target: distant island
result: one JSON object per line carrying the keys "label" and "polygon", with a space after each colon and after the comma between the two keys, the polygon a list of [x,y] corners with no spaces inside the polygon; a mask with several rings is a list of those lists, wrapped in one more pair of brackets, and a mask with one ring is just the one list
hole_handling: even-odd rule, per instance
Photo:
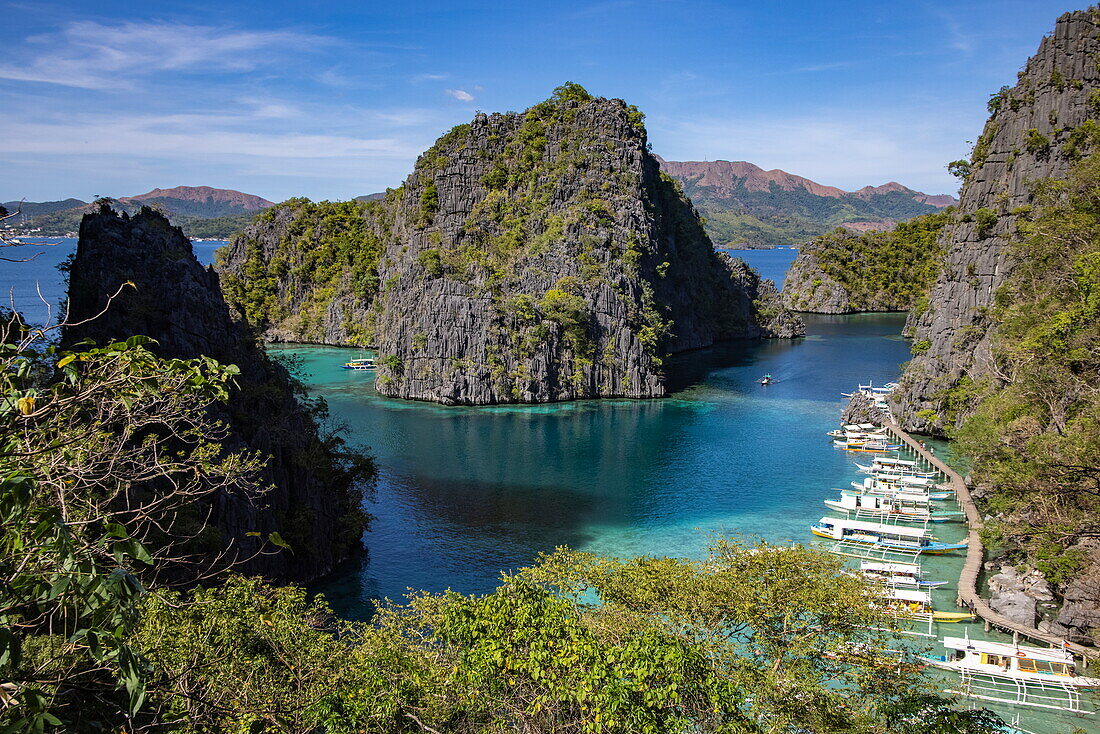
{"label": "distant island", "polygon": [[[275,204],[262,197],[234,190],[214,188],[207,186],[178,186],[166,189],[156,188],[141,195],[106,199],[115,210],[135,214],[144,206],[150,206],[162,211],[191,238],[226,238],[248,225],[256,214]],[[99,210],[95,203],[72,198],[58,201],[40,202],[5,201],[2,206],[10,212],[21,213],[7,224],[25,232],[46,236],[73,236],[78,229],[83,216]]]}

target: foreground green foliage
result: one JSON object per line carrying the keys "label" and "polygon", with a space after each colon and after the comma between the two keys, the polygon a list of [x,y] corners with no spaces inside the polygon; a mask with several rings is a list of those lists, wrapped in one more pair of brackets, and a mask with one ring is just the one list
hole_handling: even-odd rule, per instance
{"label": "foreground green foliage", "polygon": [[997,718],[984,711],[960,711],[926,689],[916,668],[873,650],[889,636],[867,628],[891,623],[871,602],[874,590],[855,577],[839,576],[837,559],[802,548],[748,547],[722,540],[704,563],[654,557],[620,561],[560,550],[512,577],[489,595],[414,594],[405,605],[383,605],[373,623],[355,624],[336,621],[320,599],[311,601],[297,588],[272,589],[254,580],[235,579],[214,590],[149,595],[135,644],[145,651],[155,672],[150,707],[161,720],[178,722],[177,730],[289,731],[604,732],[989,732]]}
{"label": "foreground green foliage", "polygon": [[978,407],[958,433],[961,449],[973,458],[977,477],[994,487],[989,508],[1004,515],[991,529],[991,539],[1000,541],[1059,584],[1078,575],[1086,555],[1078,541],[1100,537],[1100,379],[1100,155],[1094,154],[1077,165],[1066,181],[1044,181],[1036,192],[1040,204],[1020,226],[1021,237],[1013,246],[1017,265],[997,297],[993,315],[996,321],[993,380],[960,385],[955,400]]}
{"label": "foreground green foliage", "polygon": [[[954,209],[950,207],[937,213],[923,215],[898,224],[893,230],[858,234],[839,228],[805,245],[804,250],[815,258],[820,272],[841,286],[848,295],[848,304],[851,311],[878,310],[909,310],[917,306],[930,290],[942,266],[944,251],[937,241],[944,228],[952,221]],[[796,308],[812,308],[808,294],[794,294],[790,303]]]}
{"label": "foreground green foliage", "polygon": [[[405,604],[383,603],[370,623],[343,622],[302,590],[224,574],[209,588],[174,589],[177,578],[194,583],[197,563],[212,574],[223,570],[194,546],[210,529],[199,509],[217,491],[264,492],[254,484],[256,457],[223,449],[224,428],[210,420],[210,408],[228,397],[235,371],[209,359],[165,360],[151,354],[144,338],[68,352],[33,348],[33,336],[3,347],[0,448],[0,680],[3,684],[2,730],[237,732],[757,732],[838,731],[854,732],[991,731],[991,714],[960,711],[925,688],[919,669],[883,652],[893,620],[873,601],[877,590],[857,577],[840,574],[840,559],[803,548],[774,548],[719,541],[704,562],[650,557],[623,561],[559,550],[485,595],[413,594]],[[569,314],[569,299],[553,306]]]}
{"label": "foreground green foliage", "polygon": [[[62,722],[90,729],[105,727],[120,712],[140,709],[145,693],[146,666],[129,640],[145,585],[218,564],[203,542],[203,501],[229,485],[242,493],[261,491],[253,481],[258,462],[247,454],[226,452],[219,443],[226,431],[208,418],[204,407],[225,398],[236,368],[222,366],[210,359],[166,360],[155,357],[142,346],[149,340],[136,337],[122,343],[68,352],[34,349],[32,337],[0,346],[0,502],[0,576],[0,675],[5,703],[0,709],[0,730],[33,730]],[[7,323],[9,334],[21,331],[17,321]]]}

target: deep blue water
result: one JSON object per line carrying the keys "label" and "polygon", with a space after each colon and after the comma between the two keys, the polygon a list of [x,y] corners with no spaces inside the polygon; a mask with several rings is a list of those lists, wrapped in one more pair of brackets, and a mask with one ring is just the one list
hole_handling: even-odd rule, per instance
{"label": "deep blue water", "polygon": [[[50,238],[25,238],[29,241],[42,244],[30,244],[4,252],[6,257],[33,258],[29,262],[15,263],[0,262],[0,285],[3,289],[4,306],[9,306],[13,302],[29,323],[42,324],[48,320],[53,321],[64,311],[63,303],[66,295],[64,275],[56,269],[75,251],[77,239],[73,238]],[[203,265],[213,264],[215,250],[225,245],[226,241],[198,241],[192,243],[196,256]]]}
{"label": "deep blue water", "polygon": [[783,289],[785,275],[790,265],[798,254],[798,250],[787,247],[780,247],[771,249],[741,250],[728,249],[723,250],[731,255],[742,259],[757,270],[762,277],[773,280],[779,289]]}

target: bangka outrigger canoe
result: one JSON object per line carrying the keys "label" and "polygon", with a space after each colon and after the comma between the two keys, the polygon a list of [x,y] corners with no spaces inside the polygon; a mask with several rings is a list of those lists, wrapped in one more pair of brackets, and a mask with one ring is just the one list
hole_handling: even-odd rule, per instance
{"label": "bangka outrigger canoe", "polygon": [[936,588],[947,584],[947,581],[930,581],[924,578],[920,565],[918,564],[862,560],[860,564],[860,573],[873,580],[881,581],[892,587]]}
{"label": "bangka outrigger canoe", "polygon": [[921,663],[960,674],[958,685],[947,691],[985,700],[1085,714],[1095,713],[1088,699],[1082,700],[1082,695],[1100,690],[1100,679],[1079,675],[1077,661],[1066,646],[1046,648],[1020,645],[1016,643],[970,640],[968,633],[964,638],[944,637],[942,642],[948,653],[942,656],[917,656]]}
{"label": "bangka outrigger canoe", "polygon": [[856,481],[851,482],[852,488],[865,494],[882,494],[891,495],[899,493],[927,494],[932,500],[949,500],[953,495],[952,491],[941,487],[929,478],[907,477],[884,477],[874,476],[865,478],[862,482]]}
{"label": "bangka outrigger canoe", "polygon": [[889,609],[902,617],[927,618],[929,614],[933,622],[948,623],[956,623],[976,618],[974,614],[967,612],[948,612],[935,610],[932,606],[931,593],[923,590],[890,588],[882,596],[883,602]]}
{"label": "bangka outrigger canoe", "polygon": [[375,369],[376,365],[374,359],[368,358],[362,358],[350,360],[342,365],[342,369],[356,370],[361,371]]}
{"label": "bangka outrigger canoe", "polygon": [[839,500],[825,499],[824,504],[834,510],[845,513],[905,522],[945,522],[963,517],[963,513],[959,511],[933,511],[930,506],[931,498],[927,493],[912,493],[900,492],[888,495],[867,494],[854,490],[842,490]]}
{"label": "bangka outrigger canoe", "polygon": [[817,536],[833,540],[864,545],[877,550],[895,551],[901,553],[943,554],[955,550],[966,548],[966,543],[951,544],[939,541],[926,529],[884,524],[857,520],[824,517],[810,527],[811,532]]}

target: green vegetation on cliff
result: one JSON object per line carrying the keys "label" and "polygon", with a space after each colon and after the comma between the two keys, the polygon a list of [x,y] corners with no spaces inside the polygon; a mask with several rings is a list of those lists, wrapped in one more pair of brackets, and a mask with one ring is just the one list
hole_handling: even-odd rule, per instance
{"label": "green vegetation on cliff", "polygon": [[997,296],[991,315],[995,322],[993,377],[976,382],[965,380],[944,397],[944,405],[978,405],[957,433],[961,449],[973,458],[975,477],[993,493],[986,499],[989,510],[1003,519],[989,523],[990,536],[1044,572],[1056,585],[1077,576],[1086,562],[1088,540],[1100,537],[1100,324],[1100,154],[1094,154],[1077,164],[1066,181],[1042,181],[1037,190],[1038,207],[1021,217],[1018,240],[1012,244],[1016,266]]}
{"label": "green vegetation on cliff", "polygon": [[[225,272],[225,250],[217,254],[225,299],[240,310],[251,324],[262,329],[280,323],[300,341],[324,341],[324,318],[334,299],[340,296],[351,296],[369,303],[379,290],[378,263],[382,250],[382,240],[376,233],[387,216],[385,204],[399,197],[400,191],[390,192],[385,201],[312,202],[304,198],[291,199],[268,209],[256,217],[251,227],[238,238],[238,246],[243,246],[245,257],[239,271]],[[348,320],[349,343],[365,346],[373,341],[373,331],[364,313],[364,319]],[[274,237],[264,237],[270,230],[274,231]]]}
{"label": "green vegetation on cliff", "polygon": [[[803,246],[799,259],[788,276],[784,294],[791,307],[799,310],[836,312],[910,310],[921,306],[941,268],[944,250],[936,243],[944,228],[952,221],[954,209],[950,207],[942,211],[916,217],[884,232],[855,233],[839,228]],[[822,291],[818,290],[825,282],[832,286]]]}

